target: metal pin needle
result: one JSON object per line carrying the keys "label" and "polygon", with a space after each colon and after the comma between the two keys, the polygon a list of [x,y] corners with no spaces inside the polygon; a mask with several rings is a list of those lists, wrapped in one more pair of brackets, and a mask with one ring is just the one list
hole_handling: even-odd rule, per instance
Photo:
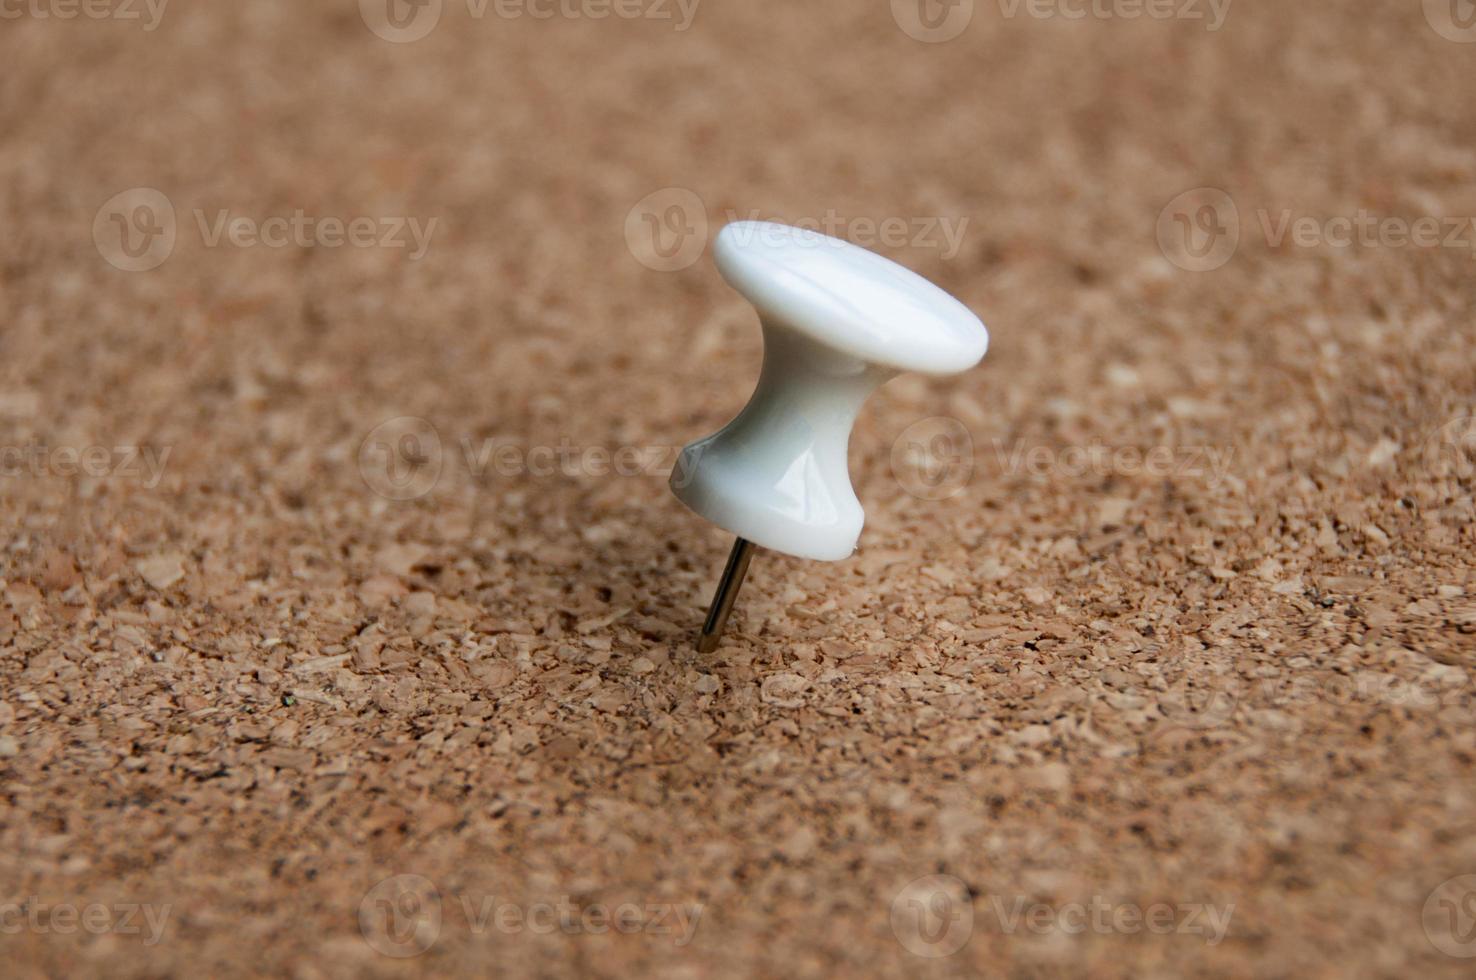
{"label": "metal pin needle", "polygon": [[698,651],[704,653],[712,652],[718,645],[746,574],[755,546],[752,542],[740,537],[735,542],[710,607],[697,644]]}

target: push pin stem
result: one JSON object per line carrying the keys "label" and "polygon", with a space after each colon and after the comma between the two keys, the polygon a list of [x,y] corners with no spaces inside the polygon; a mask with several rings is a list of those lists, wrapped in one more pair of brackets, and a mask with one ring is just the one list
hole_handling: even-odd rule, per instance
{"label": "push pin stem", "polygon": [[740,536],[735,542],[713,599],[697,645],[698,652],[707,653],[714,651],[718,646],[726,624],[744,580],[756,545]]}

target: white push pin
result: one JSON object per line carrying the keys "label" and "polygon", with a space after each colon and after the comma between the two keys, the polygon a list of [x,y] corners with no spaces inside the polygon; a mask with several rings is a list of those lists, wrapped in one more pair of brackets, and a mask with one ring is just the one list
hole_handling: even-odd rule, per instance
{"label": "white push pin", "polygon": [[738,222],[724,228],[714,243],[716,263],[723,277],[758,309],[765,347],[761,376],[747,407],[723,429],[686,447],[670,479],[673,492],[693,511],[738,536],[703,627],[697,648],[704,653],[716,649],[756,545],[804,558],[833,561],[852,555],[864,523],[864,512],[851,486],[847,462],[848,439],[856,416],[873,390],[904,371],[946,376],[975,366],[987,352],[988,332],[980,319],[952,296],[906,268],[858,246],[817,233],[766,222]]}

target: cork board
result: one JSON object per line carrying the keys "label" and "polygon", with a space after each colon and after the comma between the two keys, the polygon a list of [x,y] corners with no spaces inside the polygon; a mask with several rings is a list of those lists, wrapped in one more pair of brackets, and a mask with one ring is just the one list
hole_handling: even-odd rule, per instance
{"label": "cork board", "polygon": [[[110,6],[65,19],[44,2],[5,24],[0,102],[0,464],[0,938],[9,976],[776,975],[1457,975],[1467,970],[1476,850],[1472,450],[1476,396],[1472,327],[1476,130],[1468,104],[1476,47],[1438,3],[1182,6],[1167,20],[1104,3],[1079,21],[1043,5],[775,2],[568,6],[541,20],[513,5],[281,3]],[[872,399],[852,437],[852,473],[869,521],[854,559],[829,565],[759,554],[723,647],[703,657],[691,642],[730,541],[672,500],[664,483],[678,447],[724,423],[746,400],[762,357],[751,309],[720,281],[703,246],[726,221],[754,216],[810,224],[874,247],[942,284],[982,315],[994,336],[985,364],[957,380],[899,379]]]}

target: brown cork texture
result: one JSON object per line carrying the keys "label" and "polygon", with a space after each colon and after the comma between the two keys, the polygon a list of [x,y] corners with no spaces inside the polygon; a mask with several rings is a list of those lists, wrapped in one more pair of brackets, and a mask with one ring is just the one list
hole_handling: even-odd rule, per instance
{"label": "brown cork texture", "polygon": [[[1136,0],[701,0],[350,0],[219,2],[16,0],[0,29],[0,969],[6,977],[779,976],[1461,976],[1476,964],[1476,579],[1473,575],[1476,246],[1476,27],[1463,0],[1284,3]],[[762,356],[753,310],[719,279],[706,246],[724,223],[752,216],[817,226],[893,257],[955,293],[990,325],[993,347],[982,366],[957,379],[898,379],[870,401],[851,439],[852,477],[869,519],[854,559],[826,564],[759,552],[721,648],[698,655],[693,642],[731,540],[680,506],[665,486],[678,447],[724,424],[749,396]]]}

